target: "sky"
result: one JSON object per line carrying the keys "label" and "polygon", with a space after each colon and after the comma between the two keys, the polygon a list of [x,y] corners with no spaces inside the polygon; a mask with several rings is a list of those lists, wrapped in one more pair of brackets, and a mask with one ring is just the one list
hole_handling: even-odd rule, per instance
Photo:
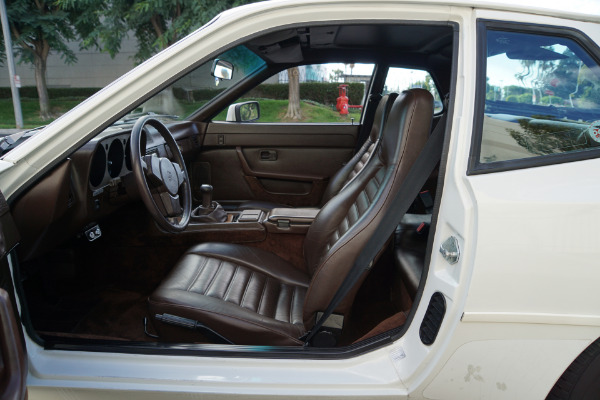
{"label": "sky", "polygon": [[[386,84],[390,90],[399,91],[410,88],[412,84],[418,81],[424,81],[427,74],[425,71],[402,69],[404,68],[390,68],[386,82]],[[357,75],[372,75],[373,71],[373,64],[358,64],[357,62],[352,70],[352,74]],[[328,64],[327,67],[330,72],[337,69],[344,71],[348,75],[351,71],[347,64]]]}

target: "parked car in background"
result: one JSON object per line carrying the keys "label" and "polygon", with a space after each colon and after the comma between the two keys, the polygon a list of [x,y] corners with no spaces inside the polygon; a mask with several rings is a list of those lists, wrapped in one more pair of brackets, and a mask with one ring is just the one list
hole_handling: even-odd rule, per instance
{"label": "parked car in background", "polygon": [[326,0],[274,0],[228,10],[197,31],[147,61],[41,130],[0,141],[1,239],[0,288],[0,393],[6,398],[94,398],[251,398],[594,399],[600,397],[600,234],[600,27],[600,11],[596,5],[532,6],[518,2],[468,1],[431,2]]}

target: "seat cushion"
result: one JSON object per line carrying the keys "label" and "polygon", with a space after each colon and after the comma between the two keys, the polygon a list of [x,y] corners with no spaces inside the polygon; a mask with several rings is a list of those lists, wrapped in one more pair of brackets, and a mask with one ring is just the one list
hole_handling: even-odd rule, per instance
{"label": "seat cushion", "polygon": [[[302,308],[310,277],[277,256],[256,248],[224,243],[206,243],[195,246],[186,252],[168,276],[149,298],[150,315],[171,314],[200,322],[236,344],[298,345],[302,343],[299,339],[305,332],[302,315]],[[154,324],[162,339],[169,341],[183,341],[189,337],[190,331],[183,328],[169,326],[155,319]]]}

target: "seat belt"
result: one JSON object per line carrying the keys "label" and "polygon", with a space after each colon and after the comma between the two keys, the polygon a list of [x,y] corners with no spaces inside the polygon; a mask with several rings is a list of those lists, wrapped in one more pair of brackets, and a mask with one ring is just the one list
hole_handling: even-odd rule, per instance
{"label": "seat belt", "polygon": [[410,169],[404,181],[395,195],[390,206],[373,234],[368,240],[353,265],[350,271],[340,286],[326,309],[309,332],[302,337],[305,347],[310,346],[312,340],[335,309],[357,282],[364,272],[372,267],[372,263],[380,249],[381,243],[385,243],[390,236],[395,230],[400,221],[419,193],[423,185],[440,160],[442,155],[447,112],[439,121],[421,152]]}
{"label": "seat belt", "polygon": [[369,113],[364,120],[359,133],[355,146],[355,154],[359,151],[369,136],[372,126],[373,125],[377,107],[379,103],[383,96],[379,93],[374,93],[369,96],[368,101],[367,110]]}

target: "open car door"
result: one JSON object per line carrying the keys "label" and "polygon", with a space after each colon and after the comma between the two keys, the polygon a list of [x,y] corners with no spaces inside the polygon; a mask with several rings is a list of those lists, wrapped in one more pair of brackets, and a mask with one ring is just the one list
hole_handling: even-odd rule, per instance
{"label": "open car door", "polygon": [[7,257],[11,249],[13,249],[18,240],[18,236],[4,196],[0,192],[0,398],[6,400],[19,400],[27,398],[26,378],[27,374],[27,359],[19,318],[13,305],[15,301],[12,277]]}

